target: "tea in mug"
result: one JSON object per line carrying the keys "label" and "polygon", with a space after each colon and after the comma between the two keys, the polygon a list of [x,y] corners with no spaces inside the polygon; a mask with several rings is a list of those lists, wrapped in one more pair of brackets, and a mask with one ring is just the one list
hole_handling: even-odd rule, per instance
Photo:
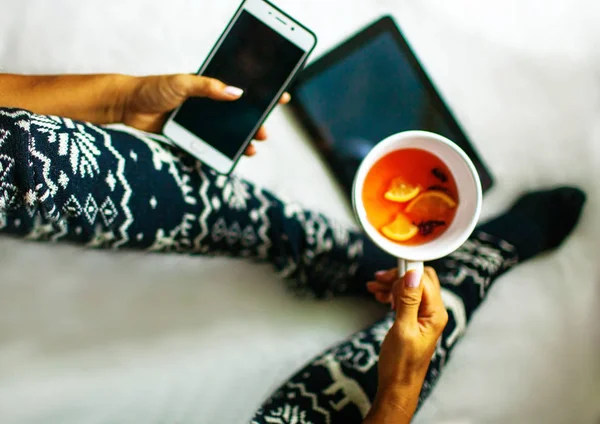
{"label": "tea in mug", "polygon": [[430,241],[440,236],[450,225],[454,218],[459,201],[456,183],[448,168],[441,159],[427,151],[415,148],[408,148],[394,151],[383,157],[371,168],[365,179],[362,194],[368,221],[384,236],[392,241],[407,245],[419,245]]}

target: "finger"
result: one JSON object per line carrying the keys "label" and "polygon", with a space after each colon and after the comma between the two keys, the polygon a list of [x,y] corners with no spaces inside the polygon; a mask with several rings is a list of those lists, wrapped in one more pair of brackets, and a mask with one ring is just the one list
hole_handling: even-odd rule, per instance
{"label": "finger", "polygon": [[367,283],[367,290],[372,293],[374,294],[378,292],[392,293],[391,292],[391,286],[374,281]]}
{"label": "finger", "polygon": [[437,287],[440,287],[440,282],[437,274],[435,270],[431,267],[425,267],[424,269],[424,273],[428,276]]}
{"label": "finger", "polygon": [[255,140],[259,141],[263,141],[267,140],[268,136],[268,134],[266,128],[263,126],[261,126],[257,132],[254,138]]}
{"label": "finger", "polygon": [[388,304],[391,303],[392,299],[391,295],[389,294],[381,293],[377,293],[374,295],[376,300],[380,303],[384,304]]}
{"label": "finger", "polygon": [[423,293],[420,311],[419,310],[420,318],[424,319],[441,318],[446,314],[446,312],[442,297],[441,290],[437,276],[433,270],[429,271],[426,271],[426,276],[423,280]]}
{"label": "finger", "polygon": [[390,285],[395,281],[398,279],[398,272],[396,268],[384,271],[379,271],[375,273],[375,277],[378,282],[383,283]]}
{"label": "finger", "polygon": [[396,314],[396,321],[403,325],[411,326],[418,324],[419,310],[422,298],[423,288],[422,280],[424,275],[422,271],[418,270],[409,270],[401,280],[394,284],[393,291],[393,296],[395,304]]}
{"label": "finger", "polygon": [[281,97],[279,101],[279,104],[282,105],[288,104],[291,100],[291,96],[289,93],[285,92]]}
{"label": "finger", "polygon": [[187,75],[188,78],[186,82],[186,97],[206,97],[214,100],[227,101],[237,100],[242,96],[244,91],[240,88],[226,85],[226,84],[216,79],[194,75]]}
{"label": "finger", "polygon": [[256,149],[253,144],[250,144],[246,149],[244,154],[249,157],[254,156],[256,153]]}

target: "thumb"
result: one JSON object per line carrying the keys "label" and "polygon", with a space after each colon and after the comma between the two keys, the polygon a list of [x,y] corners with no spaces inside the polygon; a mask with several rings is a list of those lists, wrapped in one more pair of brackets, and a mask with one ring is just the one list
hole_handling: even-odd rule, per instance
{"label": "thumb", "polygon": [[423,288],[421,281],[423,274],[423,270],[410,270],[405,274],[403,278],[394,285],[393,293],[396,310],[396,321],[404,325],[416,325],[418,322],[418,316],[422,298]]}
{"label": "thumb", "polygon": [[188,75],[189,79],[187,83],[186,97],[205,97],[215,100],[228,101],[240,99],[244,91],[240,88],[226,85],[226,84],[216,79],[194,75]]}

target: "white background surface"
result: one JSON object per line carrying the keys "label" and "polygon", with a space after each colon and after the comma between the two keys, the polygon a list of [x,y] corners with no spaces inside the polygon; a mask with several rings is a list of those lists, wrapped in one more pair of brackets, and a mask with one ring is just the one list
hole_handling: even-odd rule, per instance
{"label": "white background surface", "polygon": [[[368,0],[282,0],[275,2],[315,30],[320,40],[317,55],[382,13],[393,13],[495,174],[499,183],[485,201],[484,216],[502,210],[521,190],[559,183],[579,184],[589,193],[589,203],[578,231],[560,251],[523,266],[501,278],[480,311],[416,422],[433,423],[451,420],[468,423],[598,423],[600,416],[600,267],[598,259],[600,227],[600,6],[596,0]],[[317,352],[375,320],[384,310],[364,300],[345,299],[319,303],[292,298],[268,267],[228,260],[83,251],[75,247],[31,244],[0,238],[0,423],[244,423],[270,391]],[[126,72],[140,74],[195,71],[237,5],[237,1],[173,0],[85,0],[0,0],[0,65],[7,71],[33,73],[90,72]],[[287,112],[278,109],[269,120],[271,142],[260,147],[260,156],[243,162],[239,172],[281,193],[351,223],[351,216],[322,165]]]}

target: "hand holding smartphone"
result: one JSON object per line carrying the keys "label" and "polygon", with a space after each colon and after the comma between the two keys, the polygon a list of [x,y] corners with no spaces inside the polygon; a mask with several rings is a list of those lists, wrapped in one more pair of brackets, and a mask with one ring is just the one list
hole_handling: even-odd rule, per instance
{"label": "hand holding smartphone", "polygon": [[316,44],[316,37],[312,32],[265,0],[245,0],[240,7],[212,50],[197,74],[219,80],[231,87],[232,95],[240,94],[235,88],[242,90],[241,96],[237,100],[220,102],[205,98],[190,98],[172,114],[164,128],[164,134],[180,147],[220,173],[229,175],[255,134],[304,63]]}

